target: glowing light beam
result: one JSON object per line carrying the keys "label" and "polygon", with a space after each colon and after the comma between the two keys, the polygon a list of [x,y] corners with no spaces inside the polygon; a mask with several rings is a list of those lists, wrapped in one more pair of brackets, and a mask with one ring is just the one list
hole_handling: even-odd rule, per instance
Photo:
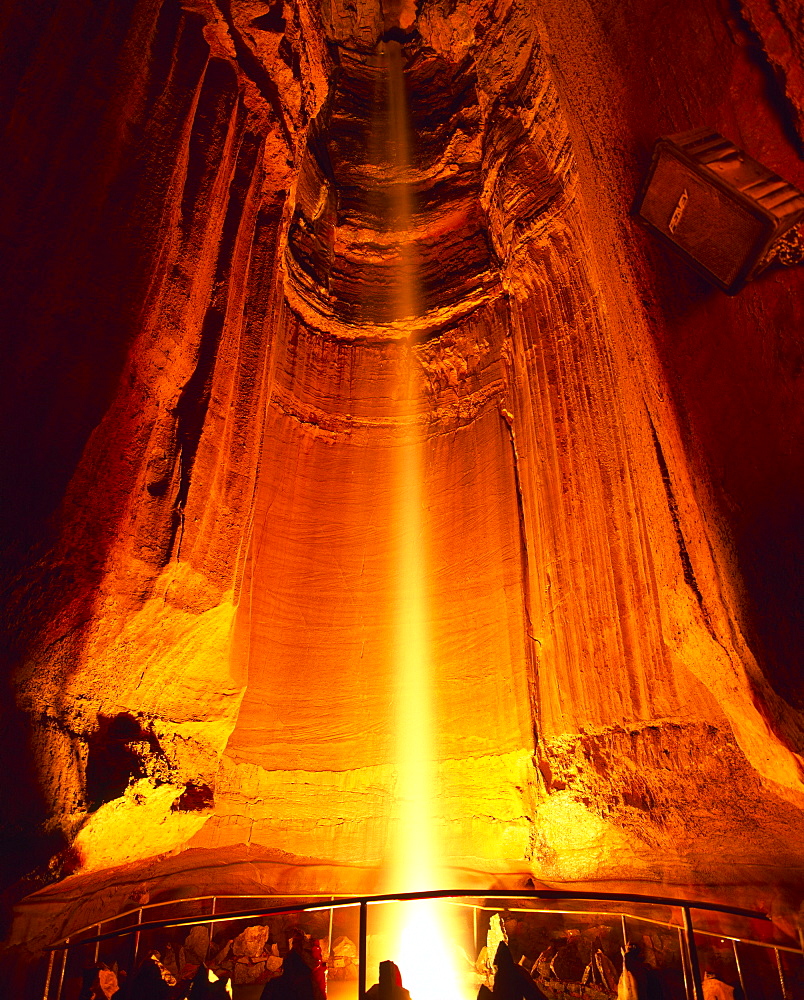
{"label": "glowing light beam", "polygon": [[[436,749],[433,692],[435,683],[429,635],[427,589],[428,561],[424,498],[426,429],[421,420],[422,373],[412,338],[403,347],[397,396],[397,425],[399,429],[396,472],[398,568],[396,623],[395,702],[397,797],[398,819],[390,864],[392,886],[401,891],[427,890],[438,886],[439,872],[435,808],[437,797]],[[464,1000],[456,963],[454,916],[444,902],[423,900],[391,907],[384,916],[385,930],[391,953],[414,1000]],[[394,286],[395,319],[413,318],[420,310],[421,292],[414,251],[409,241],[415,228],[410,180],[411,147],[401,45],[391,41],[380,48],[386,67],[388,136],[388,156],[393,172],[388,208],[392,225],[399,237],[399,265]]]}

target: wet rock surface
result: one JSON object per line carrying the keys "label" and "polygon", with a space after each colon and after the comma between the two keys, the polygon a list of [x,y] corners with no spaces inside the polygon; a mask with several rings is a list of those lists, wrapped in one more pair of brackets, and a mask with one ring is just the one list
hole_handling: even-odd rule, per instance
{"label": "wet rock surface", "polygon": [[[453,308],[495,282],[496,271],[481,202],[481,119],[474,66],[469,58],[457,65],[413,45],[404,46],[405,82],[413,162],[404,173],[393,162],[393,137],[387,134],[388,70],[382,42],[374,52],[358,54],[343,51],[334,70],[332,90],[325,110],[314,121],[301,166],[295,210],[288,238],[290,276],[300,295],[352,326],[351,337],[364,323],[381,323],[395,320],[393,289],[404,253],[412,254],[423,311]],[[411,229],[401,233],[391,210],[393,186],[408,186],[412,203]]]}
{"label": "wet rock surface", "polygon": [[[7,449],[9,634],[7,754],[28,789],[5,813],[15,895],[70,874],[90,881],[101,872],[190,849],[220,860],[243,845],[357,867],[370,882],[394,822],[389,623],[395,530],[391,514],[398,416],[393,397],[403,354],[413,350],[424,389],[415,418],[425,437],[431,622],[438,695],[439,835],[446,860],[462,870],[530,872],[547,881],[704,885],[749,901],[768,883],[794,908],[801,889],[801,692],[792,591],[801,427],[795,340],[801,306],[794,274],[769,274],[735,301],[716,296],[635,232],[624,216],[655,134],[711,123],[801,185],[801,166],[747,50],[786,9],[743,4],[754,35],[716,0],[689,10],[697,44],[678,53],[678,73],[662,65],[669,28],[629,6],[544,4],[542,26],[525,3],[423,4],[413,33],[410,10],[373,4],[65,3],[14,8],[8,19],[7,162],[0,215],[10,263],[4,295],[8,384],[2,425]],[[393,28],[401,41],[413,138],[411,168],[401,177],[389,157],[380,37]],[[390,287],[403,255],[415,260],[423,287],[415,315],[402,318]],[[412,190],[412,226],[400,235],[384,206],[397,184]],[[791,52],[771,33],[766,58],[787,68],[786,100],[799,107]],[[730,75],[702,95],[701,65],[717,57]],[[755,105],[766,110],[768,133],[757,134]]]}

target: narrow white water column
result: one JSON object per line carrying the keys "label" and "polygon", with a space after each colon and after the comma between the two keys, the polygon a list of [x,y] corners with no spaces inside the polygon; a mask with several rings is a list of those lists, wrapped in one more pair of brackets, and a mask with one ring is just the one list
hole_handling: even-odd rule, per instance
{"label": "narrow white water column", "polygon": [[[432,651],[429,633],[428,582],[428,544],[424,494],[427,430],[422,397],[423,377],[412,334],[404,345],[396,399],[396,416],[399,433],[396,480],[396,512],[398,555],[398,576],[395,623],[395,715],[398,824],[389,864],[391,885],[400,892],[441,888],[440,867],[441,852],[436,829],[437,776]],[[414,212],[411,182],[412,155],[402,49],[397,42],[387,42],[382,50],[386,67],[388,152],[393,174],[388,210],[392,229],[398,237],[399,269],[393,289],[395,319],[404,321],[421,313],[421,289],[413,242]],[[397,918],[387,929],[392,958],[400,967],[404,982],[414,1000],[457,1000],[461,995],[450,942],[451,907],[438,902],[422,901],[395,906]]]}
{"label": "narrow white water column", "polygon": [[[395,624],[395,658],[394,723],[396,730],[396,792],[400,817],[390,865],[392,886],[405,891],[433,888],[433,812],[435,771],[433,731],[431,647],[428,629],[427,582],[428,567],[426,527],[423,516],[426,430],[421,417],[421,370],[415,355],[415,345],[410,338],[403,346],[395,402],[395,415],[399,435],[396,449],[395,506],[397,565]],[[419,313],[419,281],[411,246],[413,212],[410,185],[410,139],[401,47],[391,41],[384,46],[387,89],[388,153],[395,181],[390,187],[388,211],[391,228],[398,239],[399,267],[392,291],[394,317],[403,322]]]}

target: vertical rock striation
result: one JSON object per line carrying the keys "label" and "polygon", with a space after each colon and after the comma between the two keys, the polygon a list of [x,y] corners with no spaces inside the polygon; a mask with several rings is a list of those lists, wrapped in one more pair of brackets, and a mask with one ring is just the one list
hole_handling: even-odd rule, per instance
{"label": "vertical rock striation", "polygon": [[[439,837],[445,860],[463,871],[530,874],[544,880],[742,887],[770,881],[793,895],[800,863],[802,718],[789,691],[773,683],[751,631],[750,605],[698,447],[677,421],[668,371],[656,356],[649,270],[617,220],[624,181],[593,166],[578,111],[594,106],[561,28],[581,15],[546,7],[547,36],[520,0],[458,5],[299,4],[69,0],[9,12],[5,72],[19,94],[4,110],[9,153],[0,217],[11,263],[4,305],[12,391],[6,396],[11,498],[10,671],[18,709],[7,739],[39,786],[8,824],[20,862],[14,877],[96,872],[186,849],[197,867],[248,850],[371,869],[381,866],[395,819],[392,684],[398,371],[412,350],[426,387],[416,419],[426,439],[425,505],[430,545],[429,608],[437,674]],[[401,44],[414,140],[408,169],[389,157],[381,34]],[[404,261],[414,261],[423,292],[415,315],[402,315],[393,288]],[[410,227],[397,232],[386,207],[400,184],[411,194]],[[618,79],[603,59],[596,86]]]}
{"label": "vertical rock striation", "polygon": [[[274,119],[226,52],[226,40],[211,35],[207,17],[177,6],[141,3],[126,14],[112,7],[90,35],[90,55],[97,49],[117,69],[106,104],[83,111],[81,84],[76,104],[97,129],[95,144],[79,157],[81,116],[68,119],[65,165],[78,175],[78,195],[73,203],[52,176],[43,192],[17,194],[17,213],[4,213],[16,242],[17,296],[41,278],[25,308],[18,308],[11,356],[28,391],[49,400],[55,433],[46,424],[19,439],[36,457],[14,489],[19,546],[24,546],[29,521],[52,496],[77,447],[83,448],[36,564],[22,577],[15,628],[24,664],[15,676],[21,707],[33,722],[34,746],[50,828],[62,829],[70,842],[83,829],[79,851],[90,864],[110,864],[119,841],[131,836],[134,853],[153,853],[155,844],[138,823],[136,806],[154,794],[158,851],[204,820],[171,809],[188,786],[212,787],[217,757],[237,712],[240,690],[228,669],[228,636],[248,528],[270,342],[267,326],[286,186],[287,147]],[[169,761],[158,777],[142,778],[136,795],[96,809],[92,817],[102,832],[92,834],[85,788],[87,742],[104,718],[137,716]],[[15,140],[46,100],[49,49],[65,31],[57,15],[45,29],[42,61],[33,64],[28,77],[44,76],[40,92],[30,83],[8,128]],[[76,219],[61,226],[79,237],[73,249],[46,241],[48,197],[63,215],[75,205]],[[25,488],[42,490],[43,498],[31,506]],[[89,58],[85,88],[100,71]]]}

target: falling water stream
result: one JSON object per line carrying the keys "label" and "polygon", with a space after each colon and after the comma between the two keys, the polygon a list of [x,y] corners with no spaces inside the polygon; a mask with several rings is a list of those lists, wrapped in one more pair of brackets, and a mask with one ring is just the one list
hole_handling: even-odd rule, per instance
{"label": "falling water stream", "polygon": [[[438,801],[434,701],[435,682],[428,625],[428,552],[424,494],[426,431],[422,418],[423,372],[417,357],[415,336],[411,333],[403,343],[396,395],[396,423],[400,431],[396,451],[397,586],[395,624],[395,669],[396,791],[398,818],[388,866],[392,887],[399,892],[440,888],[440,856],[434,804]],[[387,209],[391,228],[396,236],[399,261],[391,290],[395,320],[411,319],[421,312],[421,283],[411,236],[414,224],[410,122],[405,89],[403,53],[399,43],[392,41],[381,44],[380,52],[385,71],[388,160],[393,174]],[[432,900],[393,906],[394,916],[385,920],[390,955],[401,968],[404,984],[414,1000],[458,1000],[463,996],[454,965],[454,934],[449,924],[452,907]]]}
{"label": "falling water stream", "polygon": [[[425,462],[425,430],[419,419],[421,395],[421,370],[416,357],[413,335],[403,342],[394,404],[398,438],[395,449],[395,502],[397,577],[394,648],[397,797],[400,820],[390,863],[392,884],[407,891],[432,888],[434,772],[432,675],[428,627],[426,526],[423,517]],[[398,241],[399,261],[392,286],[394,316],[405,321],[419,312],[420,289],[414,253],[410,241],[413,218],[410,172],[410,137],[400,44],[391,42],[384,45],[387,89],[388,152],[395,178],[389,189],[389,221]]]}

